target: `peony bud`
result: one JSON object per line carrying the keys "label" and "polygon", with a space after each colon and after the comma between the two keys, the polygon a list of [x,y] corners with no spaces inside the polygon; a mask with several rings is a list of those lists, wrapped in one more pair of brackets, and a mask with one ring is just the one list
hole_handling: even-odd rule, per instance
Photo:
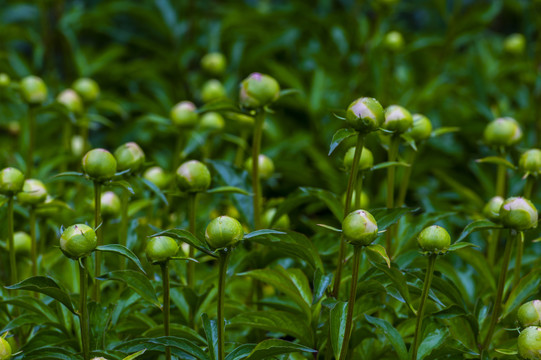
{"label": "peony bud", "polygon": [[418,243],[422,250],[426,252],[441,254],[446,253],[450,246],[451,242],[451,238],[449,234],[446,229],[437,225],[432,225],[422,230],[418,237]]}
{"label": "peony bud", "polygon": [[242,226],[236,219],[226,216],[220,216],[211,221],[206,228],[205,235],[208,245],[213,249],[219,249],[231,247],[244,237],[244,231]]}
{"label": "peony bud", "polygon": [[94,251],[97,245],[97,237],[95,231],[90,227],[84,224],[78,224],[68,227],[62,234],[60,240],[60,247],[63,253],[68,257],[76,260],[82,257],[86,257],[93,251]]}
{"label": "peony bud", "polygon": [[384,112],[382,107],[376,99],[367,97],[362,97],[352,102],[348,107],[346,111],[346,122],[348,126],[363,134],[378,130],[382,125],[384,121]]}
{"label": "peony bud", "polygon": [[378,228],[377,223],[373,216],[368,212],[364,210],[355,210],[346,216],[342,223],[342,228],[343,234],[347,241],[354,245],[366,246],[369,245],[374,241],[378,234]]}

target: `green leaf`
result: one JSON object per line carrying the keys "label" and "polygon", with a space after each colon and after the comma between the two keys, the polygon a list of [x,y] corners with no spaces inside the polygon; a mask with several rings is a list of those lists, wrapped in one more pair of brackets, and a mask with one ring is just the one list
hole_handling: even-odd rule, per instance
{"label": "green leaf", "polygon": [[437,137],[446,134],[460,131],[460,128],[458,127],[441,127],[437,129],[436,129],[432,132],[431,137]]}
{"label": "green leaf", "polygon": [[132,289],[144,299],[149,302],[158,307],[161,308],[161,305],[157,297],[156,292],[149,279],[144,275],[139,272],[131,270],[117,270],[100,275],[97,279],[102,280],[112,280],[121,281],[128,285]]}
{"label": "green leaf", "polygon": [[332,231],[335,232],[341,233],[342,231],[342,230],[332,226],[324,224],[316,224],[316,225],[321,227]]}
{"label": "green leaf", "polygon": [[245,240],[254,238],[260,236],[262,236],[270,234],[281,235],[286,234],[285,232],[271,229],[260,229],[262,230],[257,230],[244,235],[243,239]]}
{"label": "green leaf", "polygon": [[118,186],[123,188],[133,195],[135,193],[131,185],[128,181],[124,180],[115,180],[110,183],[111,186]]}
{"label": "green leaf", "polygon": [[519,283],[517,285],[511,292],[508,298],[503,307],[502,318],[510,314],[522,304],[529,297],[539,291],[539,287],[541,284],[541,270],[536,269],[520,279]]}
{"label": "green leaf", "polygon": [[368,322],[380,329],[385,336],[389,341],[393,347],[397,355],[399,360],[408,360],[408,353],[404,342],[400,334],[388,321],[367,315],[365,313],[365,317]]}
{"label": "green leaf", "polygon": [[323,274],[321,269],[317,268],[314,274],[314,282],[313,299],[312,304],[316,304],[321,299],[332,282],[333,276],[332,272],[326,275]]}
{"label": "green leaf", "polygon": [[85,176],[84,173],[72,171],[67,171],[69,172],[65,172],[57,174],[52,178],[69,177],[83,177]]}
{"label": "green leaf", "polygon": [[58,301],[64,305],[68,310],[74,314],[76,313],[73,307],[72,301],[68,293],[63,290],[56,282],[55,280],[49,277],[41,276],[36,276],[24,280],[16,284],[6,287],[7,289],[14,290],[25,290],[32,291],[44,294]]}
{"label": "green leaf", "polygon": [[148,340],[149,343],[157,344],[171,347],[179,349],[188,354],[200,360],[209,360],[209,358],[203,351],[200,347],[185,339],[175,337],[171,336],[165,336],[161,337]]}
{"label": "green leaf", "polygon": [[197,113],[214,112],[228,111],[233,112],[241,112],[238,106],[232,100],[226,99],[221,99],[219,100],[213,101],[197,109]]}
{"label": "green leaf", "polygon": [[218,328],[216,320],[210,320],[207,314],[203,313],[201,317],[202,318],[203,326],[205,333],[210,355],[211,360],[217,360],[219,357],[218,350],[218,341],[219,343],[218,334]]}
{"label": "green leaf", "polygon": [[415,211],[414,209],[402,207],[400,208],[395,208],[391,209],[385,208],[370,209],[370,212],[374,217],[377,223],[379,231],[386,230],[390,226],[396,223],[407,213]]}
{"label": "green leaf", "polygon": [[343,221],[344,211],[343,206],[341,201],[337,195],[327,190],[317,188],[309,187],[300,187],[299,190],[306,196],[313,197],[318,199],[324,202],[331,211],[338,221]]}
{"label": "green leaf", "polygon": [[146,352],[146,349],[142,349],[144,350],[141,350],[122,359],[125,360],[131,360],[135,359]]}
{"label": "green leaf", "polygon": [[484,254],[477,250],[470,248],[465,248],[455,253],[467,263],[473,267],[475,271],[483,281],[483,285],[488,285],[491,289],[496,290],[496,283],[490,267],[488,263]]}
{"label": "green leaf", "polygon": [[114,253],[121,255],[125,257],[131,261],[140,269],[143,274],[146,274],[140,261],[138,257],[130,250],[126,247],[122,245],[118,244],[109,244],[105,245],[97,246],[96,250],[98,251]]}
{"label": "green leaf", "polygon": [[515,348],[507,349],[494,349],[494,351],[500,354],[510,356],[514,356],[518,355],[518,350],[515,346]]}
{"label": "green leaf", "polygon": [[474,232],[485,230],[502,228],[502,225],[497,224],[489,220],[484,219],[482,220],[477,220],[467,225],[464,229],[460,236],[457,240],[458,243]]}
{"label": "green leaf", "polygon": [[[206,344],[206,340],[196,331],[185,325],[180,324],[176,323],[172,323],[170,326],[170,332],[171,336],[177,337],[184,338],[195,343],[202,344],[200,345]],[[142,334],[145,337],[151,338],[154,337],[161,337],[164,333],[164,327],[162,323],[149,329]]]}
{"label": "green leaf", "polygon": [[156,195],[157,195],[160,200],[167,206],[169,206],[168,202],[164,194],[163,193],[155,184],[143,177],[140,177],[141,181]]}
{"label": "green leaf", "polygon": [[186,230],[180,229],[169,229],[171,230],[166,230],[152,235],[151,237],[162,236],[168,236],[180,241],[184,242],[209,255],[214,257],[218,256],[209,248],[207,244],[199,239],[190,232]]}
{"label": "green leaf", "polygon": [[259,343],[252,351],[246,360],[263,360],[272,358],[279,355],[287,354],[297,352],[303,352],[316,353],[317,351],[308,347],[293,343],[284,340],[276,339],[271,339],[269,340],[265,340]]}
{"label": "green leaf", "polygon": [[250,196],[254,195],[243,189],[237,187],[231,186],[222,186],[220,187],[219,187],[207,190],[206,192],[211,194],[224,193],[235,193]]}
{"label": "green leaf", "polygon": [[348,138],[357,134],[358,133],[354,130],[347,128],[342,128],[335,132],[331,141],[330,148],[328,153],[329,157],[343,141]]}
{"label": "green leaf", "polygon": [[413,308],[410,295],[408,286],[407,281],[403,273],[398,269],[394,267],[389,268],[380,264],[376,263],[372,263],[375,267],[387,275],[394,285],[398,291],[402,298],[398,300],[405,302],[413,313],[415,314],[416,310]]}
{"label": "green leaf", "polygon": [[24,353],[24,359],[37,360],[51,360],[55,359],[64,360],[79,360],[83,358],[70,351],[60,347],[40,347],[42,348],[34,349]]}
{"label": "green leaf", "polygon": [[330,310],[329,320],[330,332],[330,339],[333,351],[336,359],[340,358],[340,355],[342,348],[345,332],[347,313],[347,302],[339,302],[341,301],[335,303],[333,307]]}
{"label": "green leaf", "polygon": [[409,167],[412,165],[404,162],[391,161],[393,162],[386,162],[380,163],[372,167],[370,170],[371,171],[379,170],[391,167],[395,167],[399,166],[404,167]]}
{"label": "green leaf", "polygon": [[370,252],[381,258],[386,262],[388,267],[390,268],[391,266],[391,261],[387,253],[386,254],[386,249],[382,246],[378,244],[371,244],[373,245],[366,246],[365,249]]}
{"label": "green leaf", "polygon": [[477,245],[470,243],[462,242],[458,242],[460,243],[455,243],[450,246],[448,250],[448,251],[452,252],[455,251],[468,247],[478,247]]}
{"label": "green leaf", "polygon": [[478,163],[486,163],[498,165],[502,165],[508,168],[512,169],[516,169],[516,167],[510,162],[504,158],[503,157],[495,156],[490,156],[488,157],[487,157],[475,160]]}
{"label": "green leaf", "polygon": [[226,356],[225,360],[241,360],[246,358],[252,351],[256,346],[256,344],[245,344],[241,345],[236,348]]}
{"label": "green leaf", "polygon": [[419,346],[417,359],[420,360],[424,359],[428,356],[435,350],[436,350],[442,345],[443,345],[448,334],[445,330],[438,328],[432,329],[428,328],[425,332],[427,335],[422,341]]}

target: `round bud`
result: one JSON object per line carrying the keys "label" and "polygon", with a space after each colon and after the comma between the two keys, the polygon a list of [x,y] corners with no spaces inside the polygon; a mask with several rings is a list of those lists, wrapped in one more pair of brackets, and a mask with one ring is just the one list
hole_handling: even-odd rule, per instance
{"label": "round bud", "polygon": [[60,240],[60,247],[64,255],[72,259],[78,259],[89,255],[97,247],[97,237],[95,231],[90,227],[84,224],[77,224],[69,227],[62,233]]}
{"label": "round bud", "polygon": [[523,328],[531,326],[541,326],[541,300],[533,300],[520,306],[517,315],[518,320],[520,324]]}
{"label": "round bud", "polygon": [[24,183],[24,174],[17,169],[12,167],[1,169],[0,174],[0,194],[7,196],[12,196],[16,194],[22,190]]}
{"label": "round bud", "polygon": [[524,53],[526,42],[524,35],[519,33],[515,33],[506,37],[504,41],[504,48],[505,52],[506,52],[513,55],[520,55]]}
{"label": "round bud", "polygon": [[207,243],[212,249],[220,249],[232,246],[243,238],[244,234],[243,228],[239,221],[231,217],[225,216],[220,216],[211,221],[206,228],[205,235]]}
{"label": "round bud", "polygon": [[537,149],[530,149],[523,153],[520,158],[519,163],[519,169],[524,173],[528,175],[530,174],[536,176],[541,172],[541,150]]}
{"label": "round bud", "polygon": [[523,330],[520,334],[518,338],[518,352],[521,357],[526,360],[541,360],[541,327],[534,326],[530,326]]}
{"label": "round bud", "polygon": [[26,179],[24,183],[22,191],[18,193],[17,198],[20,203],[28,205],[36,205],[42,203],[46,200],[47,196],[47,190],[45,186],[41,181],[34,179]]}
{"label": "round bud", "polygon": [[21,80],[20,84],[20,88],[21,92],[23,98],[27,103],[35,105],[43,103],[47,99],[48,91],[46,86],[44,82],[40,77],[34,76],[27,76]]}
{"label": "round bud", "polygon": [[204,130],[217,131],[222,130],[225,126],[225,121],[224,119],[219,113],[215,112],[208,112],[204,114],[203,114],[201,118],[200,124],[200,128]]}
{"label": "round bud", "polygon": [[79,95],[74,90],[70,89],[66,89],[60,93],[57,97],[57,101],[62,104],[71,112],[75,114],[81,114],[83,111],[83,104],[81,99]]}
{"label": "round bud", "polygon": [[500,196],[496,196],[492,198],[491,198],[484,207],[483,210],[483,215],[488,219],[494,222],[499,222],[500,209],[504,201],[504,199]]}
{"label": "round bud", "polygon": [[280,92],[280,87],[277,81],[273,78],[267,75],[259,73],[252,73],[247,78],[242,81],[240,91],[240,99],[239,99],[241,106],[251,109],[263,107],[273,102],[279,98]]}
{"label": "round bud", "polygon": [[432,131],[432,125],[429,119],[425,116],[421,114],[414,114],[412,118],[413,118],[413,126],[406,133],[415,141],[420,141],[428,139],[431,135]]}
{"label": "round bud", "polygon": [[[362,191],[361,192],[360,205],[360,209],[364,209],[369,208],[370,202],[370,200],[368,196],[364,190]],[[355,208],[356,196],[357,193],[356,190],[353,190],[352,195],[350,206],[350,210]],[[346,201],[347,191],[346,193],[345,191],[342,197],[342,203],[345,207]]]}
{"label": "round bud", "polygon": [[346,216],[342,223],[342,229],[345,239],[349,242],[354,245],[366,246],[371,244],[374,241],[378,234],[378,226],[376,221],[370,213],[364,210],[355,210]]}
{"label": "round bud", "polygon": [[81,97],[85,102],[90,102],[94,101],[98,98],[100,94],[100,90],[99,86],[95,80],[88,78],[79,78],[73,83],[72,87]]}
{"label": "round bud", "polygon": [[226,97],[226,92],[224,87],[220,81],[215,79],[208,80],[203,86],[201,93],[201,97],[204,103],[208,103],[212,101]]}
{"label": "round bud", "polygon": [[501,206],[499,218],[504,227],[516,230],[526,230],[537,226],[538,216],[537,210],[530,200],[520,197],[512,197],[505,200]]}
{"label": "round bud", "polygon": [[[363,147],[359,161],[359,170],[362,171],[372,168],[374,159],[373,160],[373,155],[371,151],[367,148]],[[356,147],[352,147],[346,152],[343,163],[346,171],[350,171],[352,166]]]}
{"label": "round bud", "polygon": [[173,125],[182,128],[190,128],[194,127],[197,123],[198,115],[196,111],[196,106],[192,102],[188,101],[182,101],[175,105],[172,109],[170,113],[170,117],[172,121]]}
{"label": "round bud", "polygon": [[88,151],[85,155],[82,160],[82,167],[85,174],[94,179],[99,180],[105,180],[110,179],[114,176],[116,172],[116,168],[117,164],[114,156],[108,151],[104,149],[99,148]]}
{"label": "round bud", "polygon": [[495,119],[485,127],[484,134],[484,141],[489,146],[504,147],[511,146],[519,142],[522,137],[522,132],[518,123],[515,119],[508,117]]}
{"label": "round bud", "polygon": [[[259,178],[265,180],[269,179],[273,175],[274,171],[274,164],[271,158],[263,154],[259,154],[258,161],[258,168]],[[251,157],[246,160],[245,164],[245,168],[248,172],[248,173],[252,174],[253,166],[253,160]]]}
{"label": "round bud", "polygon": [[10,85],[11,81],[10,76],[5,73],[0,73],[0,87],[7,87]]}
{"label": "round bud", "polygon": [[209,188],[211,181],[211,175],[206,165],[196,160],[192,160],[184,163],[177,169],[176,174],[177,185],[181,191],[193,193],[196,192],[204,192]]}
{"label": "round bud", "polygon": [[276,208],[271,208],[266,211],[265,212],[262,217],[262,224],[263,228],[270,228],[271,226],[274,228],[288,229],[290,226],[290,220],[287,214],[284,214],[280,217],[271,225],[271,223],[277,210]]}
{"label": "round bud", "polygon": [[437,225],[432,225],[422,230],[417,239],[419,245],[423,251],[428,252],[440,254],[446,253],[449,248],[451,243],[451,238],[449,234],[446,229]]}
{"label": "round bud", "polygon": [[163,189],[168,185],[169,181],[169,177],[162,168],[158,166],[154,166],[149,168],[144,172],[143,177],[147,180],[151,182],[155,185],[160,189]]}
{"label": "round bud", "polygon": [[72,154],[77,157],[79,157],[83,155],[84,147],[84,139],[82,136],[78,135],[74,135],[71,139],[71,146]]}
{"label": "round bud", "polygon": [[7,360],[11,358],[11,347],[8,341],[6,340],[2,337],[0,337],[0,360]]}
{"label": "round bud", "polygon": [[218,52],[212,52],[214,53],[209,53],[204,56],[201,61],[201,65],[204,71],[212,75],[219,75],[223,74],[226,68],[226,59],[224,55]]}
{"label": "round bud", "polygon": [[129,169],[131,173],[136,173],[141,169],[144,164],[145,160],[145,155],[143,151],[137,143],[133,142],[129,142],[120,146],[115,150],[114,154],[117,164],[117,171],[124,171]]}
{"label": "round bud", "polygon": [[399,52],[404,46],[404,41],[403,37],[401,33],[397,31],[391,31],[385,35],[384,42],[385,47],[389,50],[395,52]]}
{"label": "round bud", "polygon": [[[32,240],[30,236],[26,232],[20,231],[14,233],[13,237],[15,252],[18,254],[27,255],[30,253]],[[7,248],[9,251],[9,242],[7,242]]]}
{"label": "round bud", "polygon": [[363,97],[352,102],[348,107],[346,111],[346,122],[348,126],[359,132],[364,134],[378,130],[382,125],[384,121],[384,112],[380,103],[375,98]]}
{"label": "round bud", "polygon": [[107,218],[111,218],[115,217],[119,215],[121,210],[121,202],[119,198],[115,193],[111,191],[106,191],[101,196],[101,213],[102,217]]}
{"label": "round bud", "polygon": [[387,107],[385,111],[385,120],[382,126],[384,129],[398,133],[403,133],[413,126],[413,120],[412,116],[408,110],[401,106],[397,105],[392,105]]}
{"label": "round bud", "polygon": [[159,236],[155,237],[152,237],[147,244],[145,251],[147,259],[152,263],[160,263],[168,261],[172,257],[176,255],[179,249],[177,242],[173,238],[166,236]]}

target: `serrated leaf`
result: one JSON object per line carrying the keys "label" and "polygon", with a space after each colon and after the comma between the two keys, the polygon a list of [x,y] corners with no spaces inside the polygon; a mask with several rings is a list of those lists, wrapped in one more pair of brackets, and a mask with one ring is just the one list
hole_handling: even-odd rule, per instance
{"label": "serrated leaf", "polygon": [[316,353],[317,351],[308,347],[293,343],[284,340],[276,339],[268,339],[270,340],[265,340],[258,344],[252,351],[246,360],[263,360],[273,358],[276,356],[286,354],[297,352],[303,352]]}
{"label": "serrated leaf", "polygon": [[206,192],[211,194],[224,193],[232,193],[241,194],[249,196],[250,196],[254,195],[243,189],[237,187],[231,186],[223,186],[219,187],[207,190]]}
{"label": "serrated leaf", "polygon": [[516,167],[510,162],[504,158],[496,156],[491,156],[487,157],[475,160],[478,163],[486,163],[498,165],[502,165],[506,167],[511,169],[515,169]]}
{"label": "serrated leaf", "polygon": [[460,236],[457,240],[456,243],[460,242],[464,239],[469,235],[474,232],[485,230],[502,228],[502,225],[497,224],[489,220],[484,219],[482,220],[478,220],[471,223],[466,226]]}
{"label": "serrated leaf", "polygon": [[156,292],[149,279],[144,275],[139,272],[131,270],[117,270],[100,275],[97,279],[105,281],[106,280],[112,280],[121,281],[128,285],[132,289],[144,299],[159,308],[161,308],[161,305],[157,297]]}
{"label": "serrated leaf", "polygon": [[384,260],[389,268],[391,267],[391,261],[387,253],[386,254],[386,249],[382,246],[378,244],[372,244],[370,245],[365,247],[366,250],[376,255]]}
{"label": "serrated leaf", "polygon": [[96,247],[97,252],[98,251],[114,253],[121,255],[125,257],[131,261],[140,269],[143,274],[146,274],[141,263],[139,259],[131,250],[124,246],[119,244],[106,244],[108,245],[103,245]]}
{"label": "serrated leaf", "polygon": [[190,232],[186,230],[182,229],[169,229],[171,230],[166,230],[152,235],[151,237],[162,236],[167,236],[171,237],[176,240],[184,242],[209,255],[214,257],[218,256],[209,248],[207,244],[195,236]]}
{"label": "serrated leaf", "polygon": [[405,344],[400,334],[388,321],[374,317],[365,314],[365,317],[368,322],[375,326],[382,331],[383,335],[388,339],[390,343],[393,347],[397,355],[399,360],[408,360],[408,352],[406,348]]}
{"label": "serrated leaf", "polygon": [[347,128],[343,128],[336,131],[331,141],[330,148],[328,153],[329,157],[343,141],[348,138],[357,134],[358,133],[354,130]]}

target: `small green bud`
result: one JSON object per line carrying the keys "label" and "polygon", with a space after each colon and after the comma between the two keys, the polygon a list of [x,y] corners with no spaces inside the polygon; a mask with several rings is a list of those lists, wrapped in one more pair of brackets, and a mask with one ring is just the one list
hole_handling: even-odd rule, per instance
{"label": "small green bud", "polygon": [[116,172],[116,168],[117,164],[114,156],[108,151],[104,149],[99,148],[88,151],[85,155],[82,160],[82,165],[84,173],[90,177],[96,180],[106,180],[110,179],[114,176]]}
{"label": "small green bud", "polygon": [[26,179],[24,183],[22,191],[18,193],[17,198],[20,203],[28,205],[36,205],[42,203],[46,200],[47,196],[47,190],[45,186],[41,181],[34,179]]}
{"label": "small green bud", "polygon": [[[368,196],[365,191],[361,191],[360,205],[360,209],[365,209],[369,208],[370,202],[370,200]],[[355,208],[356,196],[357,193],[356,190],[353,190],[352,195],[350,206],[350,210]],[[346,193],[345,191],[342,197],[342,203],[345,207],[346,201],[347,191]]]}
{"label": "small green bud", "polygon": [[81,99],[79,95],[74,90],[70,89],[66,89],[60,93],[57,97],[57,101],[61,104],[65,106],[69,111],[75,114],[81,114],[83,111],[83,104]]}
{"label": "small green bud", "polygon": [[155,185],[160,189],[164,189],[168,185],[169,181],[169,177],[162,168],[158,166],[154,166],[149,168],[144,172],[143,177],[147,180],[151,182]]}
{"label": "small green bud", "polygon": [[395,132],[399,134],[403,133],[407,131],[413,126],[413,120],[412,116],[408,110],[401,106],[397,105],[392,105],[387,107],[385,111],[385,121],[382,126],[384,129]]}
{"label": "small green bud", "polygon": [[177,185],[181,191],[190,193],[206,191],[209,187],[211,182],[211,176],[207,166],[201,162],[196,160],[192,160],[184,163],[177,169],[176,174]]}
{"label": "small green bud", "polygon": [[1,169],[0,174],[0,194],[7,196],[12,196],[16,194],[21,191],[24,185],[24,174],[17,169],[12,167]]}
{"label": "small green bud", "polygon": [[79,157],[83,155],[84,147],[84,140],[82,136],[78,135],[74,135],[71,139],[71,146],[72,154],[77,157]]}
{"label": "small green bud", "polygon": [[496,196],[492,198],[491,198],[484,207],[483,210],[483,215],[488,219],[494,222],[499,222],[500,210],[504,200],[501,196]]}
{"label": "small green bud", "polygon": [[520,171],[528,175],[530,174],[534,176],[538,176],[541,172],[541,150],[537,149],[530,149],[523,153],[520,158],[519,163],[519,167]]}
{"label": "small green bud", "polygon": [[515,33],[506,37],[504,41],[504,48],[505,52],[506,52],[513,55],[520,55],[524,53],[526,42],[524,35],[519,33]]}
{"label": "small green bud", "polygon": [[181,128],[193,128],[197,124],[198,116],[196,110],[196,106],[192,102],[188,101],[182,101],[174,106],[170,113],[170,117],[174,126]]}
{"label": "small green bud", "polygon": [[531,326],[541,326],[541,300],[532,300],[520,306],[517,315],[518,320],[520,324],[523,328]]}
{"label": "small green bud", "polygon": [[137,143],[133,142],[129,142],[120,146],[115,150],[114,154],[117,164],[117,171],[124,171],[129,169],[131,173],[137,173],[141,169],[144,164],[145,160],[145,155],[143,151]]}
{"label": "small green bud", "polygon": [[226,216],[220,216],[211,221],[206,228],[205,235],[207,243],[212,249],[220,249],[230,247],[234,245],[244,237],[244,231],[242,225],[234,218]]}
{"label": "small green bud", "polygon": [[223,74],[226,68],[226,59],[224,55],[218,52],[212,52],[214,53],[209,53],[204,56],[201,61],[201,65],[204,71],[212,75],[219,75]]}
{"label": "small green bud", "polygon": [[0,88],[3,87],[7,87],[10,85],[11,81],[10,76],[5,73],[0,73]]}
{"label": "small green bud", "polygon": [[[363,147],[359,161],[359,170],[362,171],[372,168],[374,159],[373,160],[373,155],[371,151],[367,148]],[[354,155],[356,147],[351,147],[346,153],[344,159],[343,164],[346,170],[346,171],[350,171],[353,163]]]}
{"label": "small green bud", "polygon": [[385,47],[389,50],[394,52],[398,52],[403,49],[404,45],[404,41],[403,37],[401,33],[397,31],[391,31],[385,35],[384,42]]}
{"label": "small green bud", "polygon": [[434,253],[439,254],[443,254],[447,252],[450,246],[451,242],[451,238],[449,234],[446,229],[437,225],[432,225],[422,230],[418,237],[418,243],[422,250],[426,252]]}
{"label": "small green bud", "polygon": [[224,119],[219,113],[215,112],[208,112],[204,114],[203,114],[201,118],[200,124],[200,128],[206,130],[214,131],[218,131],[222,130],[225,126],[225,121]]}
{"label": "small green bud", "polygon": [[368,211],[362,210],[355,210],[346,216],[342,223],[342,229],[345,239],[352,244],[358,246],[368,246],[374,241],[378,234],[378,226],[376,221],[372,215]]}
{"label": "small green bud", "polygon": [[[274,164],[271,158],[263,154],[259,154],[258,161],[258,168],[259,178],[265,180],[269,179],[273,175],[274,171]],[[245,164],[245,168],[248,172],[248,173],[252,174],[253,166],[253,161],[251,157],[246,160]]]}
{"label": "small green bud", "polygon": [[[276,208],[271,208],[266,211],[265,212],[262,217],[262,224],[263,228],[270,228],[271,226],[271,221],[272,221],[277,210]],[[290,226],[290,220],[287,214],[284,214],[278,218],[271,227],[275,228],[288,229]]]}
{"label": "small green bud", "polygon": [[47,98],[48,92],[47,88],[44,82],[40,77],[34,76],[27,76],[21,80],[20,84],[20,88],[22,96],[25,101],[30,104],[36,105],[45,102]]}
{"label": "small green bud", "polygon": [[521,357],[526,360],[541,360],[541,327],[534,326],[530,326],[523,330],[520,334],[518,338],[518,352]]}
{"label": "small green bud", "polygon": [[429,119],[425,116],[421,114],[413,114],[413,126],[406,133],[415,141],[420,141],[428,139],[431,135],[432,131],[432,125]]}
{"label": "small green bud", "polygon": [[69,227],[62,233],[60,240],[60,247],[64,255],[72,259],[77,259],[88,256],[97,246],[97,237],[95,231],[90,227],[84,224],[77,224]]}
{"label": "small green bud", "polygon": [[201,97],[204,103],[207,103],[226,97],[226,92],[224,87],[220,81],[215,79],[211,79],[206,82],[205,83],[202,88]]}
{"label": "small green bud", "polygon": [[119,198],[115,193],[111,191],[106,191],[101,196],[101,214],[103,218],[112,218],[116,217],[120,214],[121,208],[121,202]]}
{"label": "small green bud", "polygon": [[380,103],[375,98],[363,97],[352,102],[348,107],[346,111],[346,122],[348,126],[361,133],[364,134],[378,130],[382,125],[384,121],[384,112]]}
{"label": "small green bud", "polygon": [[145,251],[147,259],[152,263],[160,263],[168,261],[172,257],[173,257],[178,253],[179,247],[177,243],[173,238],[166,236],[158,236],[156,237],[152,237],[147,244]]}
{"label": "small green bud", "polygon": [[511,146],[519,142],[522,137],[522,132],[518,123],[515,119],[508,117],[495,119],[487,125],[484,131],[484,140],[487,146],[504,147]]}
{"label": "small green bud", "polygon": [[538,211],[530,200],[520,197],[512,197],[505,200],[500,209],[500,220],[504,227],[521,231],[536,227],[538,220]]}
{"label": "small green bud", "polygon": [[6,340],[2,337],[0,337],[0,360],[7,360],[11,358],[11,347],[8,341]]}
{"label": "small green bud", "polygon": [[95,101],[99,97],[100,93],[100,88],[96,81],[92,79],[88,78],[79,78],[74,82],[72,86],[74,90],[78,93],[85,102],[90,102]]}
{"label": "small green bud", "polygon": [[[31,248],[32,239],[31,238],[27,233],[22,231],[19,231],[14,233],[14,237],[13,238],[14,242],[14,246],[16,254],[26,255],[30,254]],[[7,248],[9,251],[9,242],[7,242]]]}
{"label": "small green bud", "polygon": [[276,80],[268,75],[257,73],[251,73],[246,79],[242,81],[240,91],[240,96],[239,98],[241,106],[250,109],[260,108],[270,104],[278,99],[280,95],[280,86]]}

